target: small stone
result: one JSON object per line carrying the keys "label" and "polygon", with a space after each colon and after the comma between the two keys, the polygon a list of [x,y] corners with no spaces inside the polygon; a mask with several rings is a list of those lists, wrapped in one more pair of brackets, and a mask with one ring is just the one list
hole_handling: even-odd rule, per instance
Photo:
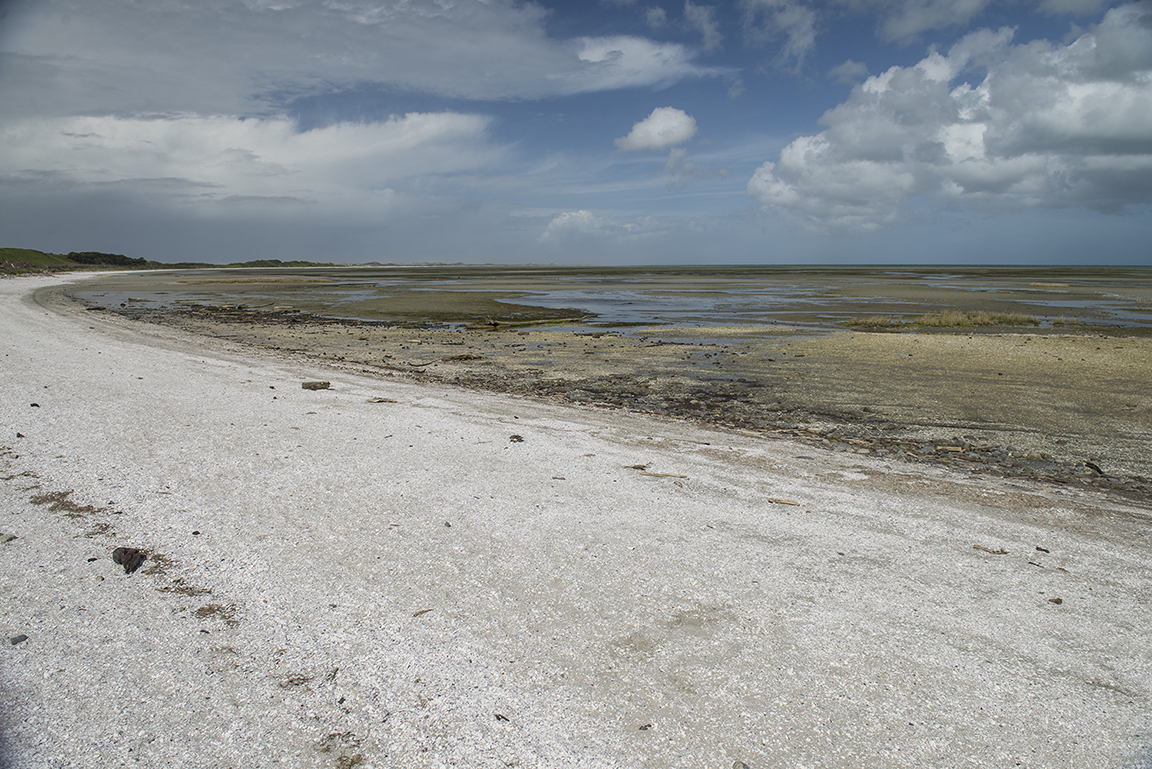
{"label": "small stone", "polygon": [[302,383],[302,388],[306,390],[322,390],[329,389],[331,385],[329,381],[306,381]]}
{"label": "small stone", "polygon": [[142,563],[146,560],[147,556],[143,551],[135,548],[128,548],[120,547],[113,550],[113,560],[118,564],[123,565],[126,574],[131,574],[139,568]]}

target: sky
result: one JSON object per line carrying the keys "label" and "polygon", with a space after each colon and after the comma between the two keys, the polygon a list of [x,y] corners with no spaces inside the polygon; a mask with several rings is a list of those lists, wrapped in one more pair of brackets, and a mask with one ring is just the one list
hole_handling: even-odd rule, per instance
{"label": "sky", "polygon": [[583,0],[0,0],[0,245],[56,252],[101,251],[162,261],[226,262],[272,258],[346,262],[468,262],[562,264],[1152,264],[1152,2],[984,0]]}

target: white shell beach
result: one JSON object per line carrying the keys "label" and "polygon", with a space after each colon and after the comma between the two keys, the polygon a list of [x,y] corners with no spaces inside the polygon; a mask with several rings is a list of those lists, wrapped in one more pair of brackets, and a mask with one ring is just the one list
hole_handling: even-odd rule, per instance
{"label": "white shell beach", "polygon": [[[0,763],[7,767],[855,767],[1152,767],[1152,537],[1149,509],[1100,493],[967,475],[633,414],[391,380],[281,358],[100,313],[37,305],[35,291],[73,277],[0,279],[3,432],[0,436],[1,687]],[[112,559],[114,547],[140,548],[149,558],[131,575]],[[330,389],[302,389],[312,380],[331,381]]]}

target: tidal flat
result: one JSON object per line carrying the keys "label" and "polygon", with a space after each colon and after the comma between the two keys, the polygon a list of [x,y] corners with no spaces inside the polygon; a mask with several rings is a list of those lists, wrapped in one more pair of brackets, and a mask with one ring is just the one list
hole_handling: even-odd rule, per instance
{"label": "tidal flat", "polygon": [[[923,426],[933,441],[888,440],[898,416],[887,399],[840,421],[815,410],[771,412],[773,381],[806,404],[830,388],[816,375],[839,348],[818,343],[905,340],[909,346],[863,348],[896,382],[905,375],[883,356],[911,352],[910,372],[946,334],[774,331],[745,325],[689,331],[679,339],[585,327],[473,331],[435,326],[420,329],[284,313],[186,307],[167,321],[265,342],[257,348],[57,300],[82,278],[73,274],[0,280],[0,322],[6,330],[0,535],[7,613],[5,754],[13,766],[110,766],[134,755],[142,765],[611,766],[1144,766],[1152,681],[1149,500],[1120,485],[1118,468],[1090,459],[1052,482],[989,473],[1058,471],[1059,463],[997,447],[993,434]],[[480,377],[487,359],[493,388],[555,386],[554,395],[495,393],[427,381],[428,376]],[[1057,350],[1011,331],[986,350],[1008,362]],[[1087,338],[1094,371],[1125,361],[1127,338]],[[120,547],[148,556],[130,575]],[[736,365],[766,369],[761,388]]]}
{"label": "tidal flat", "polygon": [[[439,267],[322,271],[237,271],[112,276],[75,287],[71,294],[89,306],[273,351],[385,376],[449,384],[603,408],[616,408],[807,441],[816,450],[852,452],[1053,483],[1093,486],[1144,499],[1152,498],[1152,334],[1152,270],[1130,270],[922,269],[676,268],[603,270]],[[905,319],[941,312],[1014,314],[1032,319],[1024,325],[867,331],[849,328],[850,319],[878,314]]]}

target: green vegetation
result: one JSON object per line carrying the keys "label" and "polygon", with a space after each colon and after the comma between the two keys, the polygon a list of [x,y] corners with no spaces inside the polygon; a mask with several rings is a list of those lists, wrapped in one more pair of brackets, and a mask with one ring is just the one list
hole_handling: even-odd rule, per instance
{"label": "green vegetation", "polygon": [[936,314],[925,314],[911,320],[890,316],[875,315],[866,317],[855,317],[843,324],[852,328],[878,330],[912,328],[965,328],[1002,325],[1013,326],[1039,325],[1040,321],[1036,317],[1017,313],[993,313],[982,311],[967,313],[956,311],[946,311]]}
{"label": "green vegetation", "polygon": [[857,316],[842,324],[852,328],[865,329],[891,329],[907,327],[910,324],[903,320],[892,316],[874,315],[862,318]]}
{"label": "green vegetation", "polygon": [[62,255],[46,253],[30,249],[10,248],[0,248],[0,272],[12,274],[31,272],[50,271],[74,268],[75,264]]}
{"label": "green vegetation", "polygon": [[185,269],[335,266],[329,263],[303,261],[259,260],[222,265],[193,262],[163,263],[140,258],[133,258],[122,255],[97,252],[71,252],[65,255],[48,253],[30,249],[10,248],[0,248],[0,274],[16,274],[86,270],[129,269]]}
{"label": "green vegetation", "polygon": [[1022,326],[1027,325],[1039,325],[1040,320],[1032,316],[1015,313],[990,313],[983,311],[972,313],[964,313],[956,311],[947,311],[934,315],[924,315],[915,321],[915,325],[929,327],[966,327],[1004,325]]}

